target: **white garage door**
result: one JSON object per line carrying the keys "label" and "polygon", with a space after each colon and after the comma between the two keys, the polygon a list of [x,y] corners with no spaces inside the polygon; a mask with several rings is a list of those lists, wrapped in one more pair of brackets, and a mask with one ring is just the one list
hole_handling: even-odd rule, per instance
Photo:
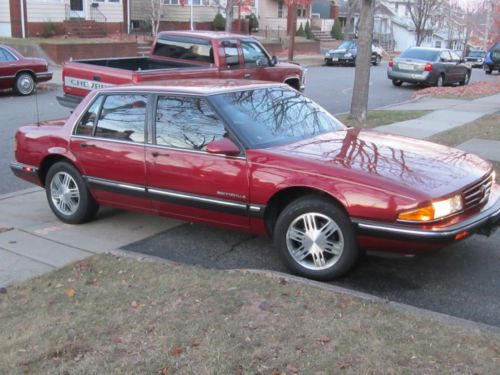
{"label": "white garage door", "polygon": [[0,22],[0,36],[3,37],[11,37],[11,26],[10,22]]}

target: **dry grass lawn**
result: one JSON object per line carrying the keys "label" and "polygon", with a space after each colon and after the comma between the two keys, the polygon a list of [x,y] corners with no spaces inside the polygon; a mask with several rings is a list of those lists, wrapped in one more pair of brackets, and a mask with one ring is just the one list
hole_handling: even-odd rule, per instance
{"label": "dry grass lawn", "polygon": [[433,321],[428,318],[397,311],[383,303],[371,302],[334,293],[311,286],[255,274],[204,269],[186,266],[173,266],[111,255],[100,255],[80,262],[9,289],[7,294],[0,294],[0,374],[297,374],[494,374],[500,367],[500,337],[477,330],[463,329]]}
{"label": "dry grass lawn", "polygon": [[365,127],[372,128],[383,125],[388,125],[397,122],[409,120],[421,117],[430,112],[426,110],[400,111],[384,110],[373,110],[367,112],[367,121],[364,123],[359,122],[349,117],[349,114],[345,114],[336,116],[340,121],[346,125],[356,127]]}

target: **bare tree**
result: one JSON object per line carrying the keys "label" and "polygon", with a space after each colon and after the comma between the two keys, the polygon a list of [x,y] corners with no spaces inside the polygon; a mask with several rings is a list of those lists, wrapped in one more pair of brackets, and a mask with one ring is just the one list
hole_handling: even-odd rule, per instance
{"label": "bare tree", "polygon": [[439,5],[439,0],[407,0],[407,8],[411,19],[415,27],[416,39],[416,45],[420,46],[424,39],[428,30],[432,29],[431,24],[432,17],[437,10]]}
{"label": "bare tree", "polygon": [[150,15],[151,29],[152,35],[155,36],[158,34],[161,19],[164,14],[164,10],[163,1],[161,0],[151,0],[151,11]]}
{"label": "bare tree", "polygon": [[357,121],[362,122],[366,121],[368,102],[372,45],[373,30],[374,24],[374,16],[375,0],[361,0],[360,23],[355,72],[355,76],[351,106],[350,116]]}

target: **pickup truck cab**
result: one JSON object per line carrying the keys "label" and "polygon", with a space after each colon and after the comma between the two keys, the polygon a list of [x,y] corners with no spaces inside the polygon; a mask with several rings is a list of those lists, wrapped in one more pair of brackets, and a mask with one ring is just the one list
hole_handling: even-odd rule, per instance
{"label": "pickup truck cab", "polygon": [[149,56],[122,58],[78,60],[67,61],[63,67],[63,83],[64,96],[57,99],[62,106],[73,108],[92,90],[116,85],[177,79],[209,78],[226,79],[250,79],[285,83],[298,90],[304,90],[305,72],[299,65],[291,63],[278,63],[276,57],[270,55],[256,38],[244,35],[205,31],[201,32],[181,31],[161,32],[154,41]]}

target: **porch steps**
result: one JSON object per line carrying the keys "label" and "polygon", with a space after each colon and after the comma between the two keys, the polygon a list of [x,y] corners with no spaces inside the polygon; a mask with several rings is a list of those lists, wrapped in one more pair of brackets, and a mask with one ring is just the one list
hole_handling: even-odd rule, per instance
{"label": "porch steps", "polygon": [[329,32],[318,30],[312,29],[312,34],[313,32],[314,37],[322,42],[329,42],[334,41],[336,40],[332,38]]}
{"label": "porch steps", "polygon": [[101,38],[106,37],[106,32],[105,28],[95,21],[91,20],[73,19],[71,20],[66,20],[63,22],[63,26],[66,32],[67,33],[73,36],[77,36],[81,38]]}
{"label": "porch steps", "polygon": [[140,56],[144,56],[148,55],[152,45],[152,41],[138,41],[137,44],[137,55]]}

